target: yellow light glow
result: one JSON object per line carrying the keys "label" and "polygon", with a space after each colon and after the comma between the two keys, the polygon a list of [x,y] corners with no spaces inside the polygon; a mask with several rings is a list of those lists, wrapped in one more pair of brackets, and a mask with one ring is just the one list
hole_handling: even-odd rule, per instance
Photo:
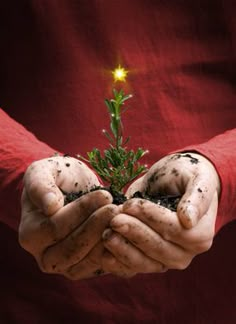
{"label": "yellow light glow", "polygon": [[115,71],[112,71],[113,77],[115,82],[119,81],[122,82],[126,82],[126,78],[128,73],[128,71],[124,69],[124,68],[119,65],[118,67],[113,70]]}

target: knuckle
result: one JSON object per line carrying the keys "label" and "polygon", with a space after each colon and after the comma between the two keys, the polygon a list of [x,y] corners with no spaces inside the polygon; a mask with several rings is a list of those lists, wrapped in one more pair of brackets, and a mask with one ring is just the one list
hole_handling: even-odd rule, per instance
{"label": "knuckle", "polygon": [[176,268],[178,270],[184,270],[189,266],[189,262],[181,262],[183,263],[179,263]]}
{"label": "knuckle", "polygon": [[165,265],[162,265],[162,266],[159,272],[162,273],[164,273],[168,271],[169,269],[170,268]]}
{"label": "knuckle", "polygon": [[33,162],[28,166],[27,170],[26,168],[25,177],[32,176],[30,175],[34,172],[37,172],[40,167],[45,163],[43,160],[38,160]]}
{"label": "knuckle", "polygon": [[175,224],[170,223],[168,225],[167,223],[167,227],[166,229],[162,235],[164,239],[164,240],[169,241],[173,240],[173,238],[177,238],[180,234],[181,233],[181,229],[177,226],[173,225]]}
{"label": "knuckle", "polygon": [[92,255],[88,255],[87,259],[87,263],[89,267],[93,267],[96,266],[96,268],[99,264],[98,260],[96,256],[91,254]]}
{"label": "knuckle", "polygon": [[19,227],[18,234],[18,241],[21,247],[30,252],[33,250],[32,247],[32,237],[29,230],[28,231],[26,227],[22,222]]}
{"label": "knuckle", "polygon": [[157,266],[158,270],[157,272],[162,273],[166,272],[168,269],[167,265],[166,265],[162,263],[158,263],[158,268]]}
{"label": "knuckle", "polygon": [[33,181],[33,179],[30,179],[30,181],[26,182],[25,185],[26,188],[28,193],[32,192],[36,192],[38,189],[38,185],[37,181]]}
{"label": "knuckle", "polygon": [[115,273],[118,277],[130,279],[129,278],[135,277],[133,276],[137,275],[137,272],[135,271],[129,270],[131,271],[122,271]]}
{"label": "knuckle", "polygon": [[161,238],[160,241],[159,239],[157,243],[156,241],[156,246],[155,250],[157,254],[163,257],[164,256],[166,252],[166,248],[165,243],[166,239],[163,240],[165,240],[164,242]]}
{"label": "knuckle", "polygon": [[119,210],[119,207],[115,205],[111,204],[109,204],[100,208],[99,211],[94,213],[93,216],[94,220],[98,220],[102,224],[105,226],[107,226],[113,217],[118,214]]}
{"label": "knuckle", "polygon": [[170,269],[180,270],[184,270],[189,266],[193,259],[195,255],[192,253],[189,252],[187,253],[182,254],[175,258],[174,257],[170,260],[171,259],[167,260],[166,261],[164,266],[164,270],[167,266]]}
{"label": "knuckle", "polygon": [[210,239],[206,240],[198,244],[195,248],[195,250],[198,254],[208,251],[211,247],[213,243],[213,239]]}
{"label": "knuckle", "polygon": [[55,226],[48,217],[36,222],[30,221],[28,218],[21,222],[18,231],[18,240],[20,245],[26,250],[32,253],[37,250],[43,250],[49,244],[54,244],[58,239],[57,231]]}
{"label": "knuckle", "polygon": [[18,237],[18,241],[21,247],[25,249],[25,250],[29,250],[27,248],[29,245],[29,239],[28,241],[27,237],[23,231],[19,231]]}
{"label": "knuckle", "polygon": [[153,262],[147,267],[146,267],[144,272],[149,273],[163,273],[167,271],[168,269],[168,267],[162,263],[157,261],[154,262]]}
{"label": "knuckle", "polygon": [[48,270],[42,262],[41,260],[37,260],[37,262],[38,266],[41,271],[41,272],[46,273],[53,273],[48,271]]}
{"label": "knuckle", "polygon": [[31,172],[38,166],[39,162],[40,161],[35,161],[31,163],[26,170],[25,174],[27,175]]}
{"label": "knuckle", "polygon": [[192,257],[191,259],[187,259],[179,261],[174,264],[172,268],[176,269],[177,270],[185,270],[190,264],[192,260]]}
{"label": "knuckle", "polygon": [[63,276],[70,280],[73,281],[78,280],[79,279],[77,274],[76,273],[66,272],[62,274],[65,275]]}
{"label": "knuckle", "polygon": [[56,262],[49,262],[51,261],[44,262],[46,261],[42,258],[41,268],[43,272],[47,273],[60,274],[62,273],[62,271],[59,266]]}
{"label": "knuckle", "polygon": [[39,223],[36,229],[37,229],[38,235],[39,233],[41,237],[50,238],[53,242],[57,241],[59,235],[58,234],[58,230],[59,230],[57,225],[55,221],[54,223],[51,218],[47,217],[44,217]]}

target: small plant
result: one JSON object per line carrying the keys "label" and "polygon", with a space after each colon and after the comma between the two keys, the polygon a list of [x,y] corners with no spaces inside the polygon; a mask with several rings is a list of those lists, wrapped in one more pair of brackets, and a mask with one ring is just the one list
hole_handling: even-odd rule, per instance
{"label": "small plant", "polygon": [[125,111],[124,106],[125,102],[133,96],[131,94],[125,95],[123,90],[118,91],[113,89],[114,98],[110,99],[105,99],[105,103],[108,109],[110,117],[110,132],[103,130],[103,132],[109,142],[109,148],[104,150],[103,155],[98,148],[94,148],[91,152],[87,152],[88,158],[86,158],[79,156],[80,158],[90,164],[105,183],[109,185],[112,192],[122,192],[124,187],[135,179],[141,174],[147,171],[147,166],[139,163],[139,160],[148,152],[139,147],[136,151],[126,149],[126,145],[129,141],[131,137],[123,138],[123,127],[121,118],[121,114]]}

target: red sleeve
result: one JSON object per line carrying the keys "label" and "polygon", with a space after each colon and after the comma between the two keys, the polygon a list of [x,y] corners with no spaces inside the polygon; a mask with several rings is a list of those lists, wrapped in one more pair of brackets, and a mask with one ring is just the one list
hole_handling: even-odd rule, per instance
{"label": "red sleeve", "polygon": [[34,161],[54,154],[54,150],[44,143],[38,140],[32,133],[28,131],[21,125],[8,116],[1,108],[0,110],[0,221],[6,224],[16,230],[18,227],[20,216],[20,206],[21,186],[23,175],[28,165]]}
{"label": "red sleeve", "polygon": [[221,191],[220,200],[217,219],[216,224],[216,231],[219,231],[223,226],[231,221],[236,219],[236,129],[232,129],[224,133],[213,138],[207,142],[202,144],[187,147],[184,150],[196,151],[206,157],[212,162],[216,169],[219,175],[221,182]]}

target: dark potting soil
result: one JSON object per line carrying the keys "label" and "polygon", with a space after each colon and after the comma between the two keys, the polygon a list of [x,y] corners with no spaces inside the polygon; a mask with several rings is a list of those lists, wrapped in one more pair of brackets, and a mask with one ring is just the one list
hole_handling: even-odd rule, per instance
{"label": "dark potting soil", "polygon": [[[151,195],[138,191],[133,194],[132,198],[138,198],[145,199],[160,205],[167,208],[172,211],[176,211],[179,202],[181,198],[181,195],[165,195],[159,194]],[[119,192],[115,191],[110,187],[100,187],[99,186],[92,188],[89,192],[93,191],[98,190],[106,190],[110,192],[113,197],[113,204],[119,205],[124,203],[128,199],[125,195]],[[67,193],[62,191],[64,195],[64,201],[65,205],[79,198],[88,192],[78,191],[80,192],[73,192]],[[180,153],[173,156],[172,159],[188,158],[191,164],[198,164],[199,160],[188,153]],[[156,181],[159,175],[156,173],[149,179],[149,183]],[[173,173],[178,176],[177,170],[173,169]]]}
{"label": "dark potting soil", "polygon": [[[180,201],[181,196],[179,195],[159,195],[161,194],[151,195],[145,194],[139,191],[136,191],[131,198],[138,198],[145,199],[160,205],[169,209],[172,211],[176,211],[177,209],[178,202]],[[126,200],[127,202],[127,197],[122,193],[115,191],[108,187],[100,187],[98,186],[93,188],[89,191],[90,192],[98,190],[106,190],[111,193],[111,194],[113,198],[113,204],[118,205],[123,204]],[[87,192],[80,191],[78,192],[73,192],[67,193],[62,191],[64,195],[64,203],[65,205],[79,198],[84,195],[89,192]]]}

